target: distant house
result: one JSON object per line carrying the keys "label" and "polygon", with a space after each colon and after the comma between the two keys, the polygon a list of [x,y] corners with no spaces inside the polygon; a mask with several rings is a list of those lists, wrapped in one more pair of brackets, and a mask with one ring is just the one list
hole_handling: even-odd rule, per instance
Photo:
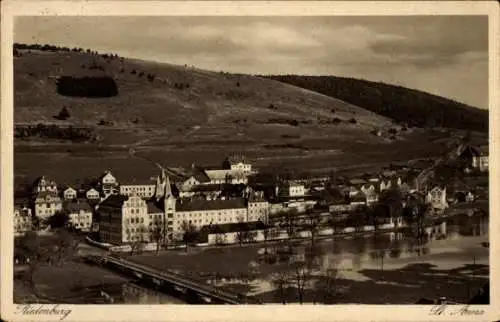
{"label": "distant house", "polygon": [[374,191],[373,191],[370,190],[365,193],[364,193],[366,200],[366,204],[369,205],[375,204],[379,199],[379,195]]}
{"label": "distant house", "polygon": [[476,169],[482,172],[488,171],[489,165],[489,154],[487,146],[481,147],[477,147],[468,145],[461,148],[463,149],[459,155],[458,159],[462,161],[466,167],[469,167],[473,169]]}
{"label": "distant house", "polygon": [[252,172],[252,166],[245,157],[241,154],[235,154],[237,155],[230,156],[225,159],[223,163],[223,169],[226,169],[237,172],[242,172],[246,174],[248,174]]}
{"label": "distant house", "polygon": [[14,207],[14,236],[20,236],[24,235],[28,231],[32,231],[32,213],[30,209],[25,206],[23,206],[16,204]]}
{"label": "distant house", "polygon": [[96,189],[92,188],[85,193],[86,198],[89,200],[99,200],[100,198],[100,194]]}
{"label": "distant house", "polygon": [[438,211],[439,212],[444,210],[448,208],[450,206],[449,205],[447,201],[447,195],[446,188],[436,187],[435,187],[427,193],[426,199],[426,203],[432,207],[434,211]]}
{"label": "distant house", "polygon": [[76,199],[77,197],[77,191],[74,189],[70,187],[67,187],[63,192],[63,197],[65,200],[69,200]]}
{"label": "distant house", "polygon": [[56,182],[52,180],[47,179],[45,176],[40,176],[42,177],[37,178],[34,183],[34,188],[33,193],[37,194],[44,191],[48,191],[57,194],[58,192],[58,188]]}
{"label": "distant house", "polygon": [[281,184],[279,188],[279,195],[283,197],[303,197],[305,194],[305,188],[303,184],[292,182],[286,182],[282,184]]}
{"label": "distant house", "polygon": [[80,201],[72,201],[65,204],[64,207],[67,210],[69,218],[69,224],[76,229],[83,231],[90,231],[92,226],[92,208],[87,202],[78,200]]}
{"label": "distant house", "polygon": [[109,196],[109,195],[118,193],[118,183],[116,179],[108,169],[99,179],[99,185],[101,190],[105,197]]}
{"label": "distant house", "polygon": [[60,197],[56,193],[49,191],[42,191],[36,196],[35,203],[35,216],[42,219],[46,219],[50,217],[62,209],[62,201]]}

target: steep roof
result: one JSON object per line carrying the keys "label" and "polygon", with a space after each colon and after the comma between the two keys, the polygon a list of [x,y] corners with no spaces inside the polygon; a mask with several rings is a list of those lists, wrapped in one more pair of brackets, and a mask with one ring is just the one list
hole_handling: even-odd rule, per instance
{"label": "steep roof", "polygon": [[120,186],[135,185],[156,185],[156,178],[152,177],[148,178],[139,178],[133,177],[124,182],[122,182],[121,181]]}
{"label": "steep roof", "polygon": [[183,200],[181,199],[177,200],[176,211],[180,212],[208,210],[229,209],[233,209],[246,208],[245,200],[242,198],[238,198],[222,200],[207,200],[199,198],[189,200]]}
{"label": "steep roof", "polygon": [[150,214],[157,213],[161,213],[164,211],[158,207],[155,202],[151,201],[147,201],[146,203],[147,205],[147,212]]}
{"label": "steep roof", "polygon": [[70,212],[78,212],[81,210],[87,211],[88,212],[92,212],[92,207],[86,202],[68,202],[64,204],[64,208],[68,210]]}
{"label": "steep roof", "polygon": [[58,195],[57,197],[57,193],[50,191],[42,191],[38,193],[36,197],[37,199],[40,198],[46,198],[48,196],[52,197],[54,199],[60,199]]}
{"label": "steep roof", "polygon": [[115,194],[116,195],[111,195],[104,200],[100,205],[100,207],[104,206],[109,207],[120,208],[122,207],[124,202],[128,200],[129,197],[127,196]]}
{"label": "steep roof", "polygon": [[242,154],[234,154],[227,157],[226,156],[226,160],[230,163],[233,164],[240,163],[238,162],[246,163],[247,161],[246,157]]}

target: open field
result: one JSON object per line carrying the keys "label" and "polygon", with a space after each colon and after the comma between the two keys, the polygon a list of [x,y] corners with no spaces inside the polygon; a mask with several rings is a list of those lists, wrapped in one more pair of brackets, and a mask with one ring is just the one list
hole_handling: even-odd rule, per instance
{"label": "open field", "polygon": [[[392,127],[401,129],[388,118],[328,96],[268,79],[245,75],[237,75],[201,70],[196,68],[121,58],[106,58],[96,54],[81,52],[46,52],[35,50],[20,50],[21,56],[14,59],[15,97],[15,110],[14,117],[16,125],[53,124],[61,126],[84,126],[97,134],[97,142],[81,144],[34,137],[15,140],[14,159],[16,185],[29,182],[42,174],[50,176],[60,183],[74,184],[85,178],[97,176],[107,169],[114,171],[120,181],[134,177],[150,178],[158,172],[152,160],[166,166],[188,166],[195,162],[200,165],[218,166],[226,155],[233,152],[243,152],[256,167],[273,166],[311,171],[326,172],[332,169],[363,172],[385,164],[442,155],[462,133],[458,131],[425,130],[414,128],[401,132],[392,141],[387,132]],[[114,79],[118,87],[118,95],[106,98],[67,97],[57,93],[57,77],[109,76]],[[66,120],[54,119],[63,106],[69,110],[70,118]],[[485,134],[476,134],[483,143],[487,138]],[[377,129],[383,132],[382,137],[372,134]],[[109,125],[97,125],[101,120],[113,123]],[[330,123],[335,118],[341,120],[339,124]],[[147,74],[154,74],[154,80],[146,78]],[[347,122],[354,117],[355,123]]]}

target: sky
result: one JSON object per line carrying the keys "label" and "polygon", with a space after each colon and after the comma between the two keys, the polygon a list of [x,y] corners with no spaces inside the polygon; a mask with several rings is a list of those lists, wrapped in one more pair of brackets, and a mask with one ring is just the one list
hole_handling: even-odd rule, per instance
{"label": "sky", "polygon": [[88,48],[99,51],[116,53],[122,56],[182,65],[186,64],[210,70],[254,74],[277,74],[332,75],[359,78],[404,86],[442,96],[484,109],[488,109],[488,21],[486,16],[374,16],[276,17],[197,17],[193,16],[151,17],[67,17],[24,17],[16,18],[14,29],[14,42],[49,44]]}

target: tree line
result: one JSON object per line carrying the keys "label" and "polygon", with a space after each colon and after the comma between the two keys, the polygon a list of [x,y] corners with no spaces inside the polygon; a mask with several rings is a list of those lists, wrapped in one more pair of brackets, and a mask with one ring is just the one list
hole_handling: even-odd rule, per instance
{"label": "tree line", "polygon": [[97,140],[97,136],[92,129],[88,128],[76,128],[72,126],[64,127],[52,124],[51,125],[38,123],[40,124],[34,125],[22,126],[16,125],[14,131],[14,137],[22,139],[36,137],[47,139],[67,140],[75,142],[80,142],[93,141]]}
{"label": "tree line", "polygon": [[351,78],[331,76],[268,75],[264,77],[318,92],[331,97],[337,98],[384,116],[391,118],[400,123],[418,127],[439,127],[465,129],[482,132],[488,132],[488,111],[476,108],[448,99],[420,91],[382,83]]}

